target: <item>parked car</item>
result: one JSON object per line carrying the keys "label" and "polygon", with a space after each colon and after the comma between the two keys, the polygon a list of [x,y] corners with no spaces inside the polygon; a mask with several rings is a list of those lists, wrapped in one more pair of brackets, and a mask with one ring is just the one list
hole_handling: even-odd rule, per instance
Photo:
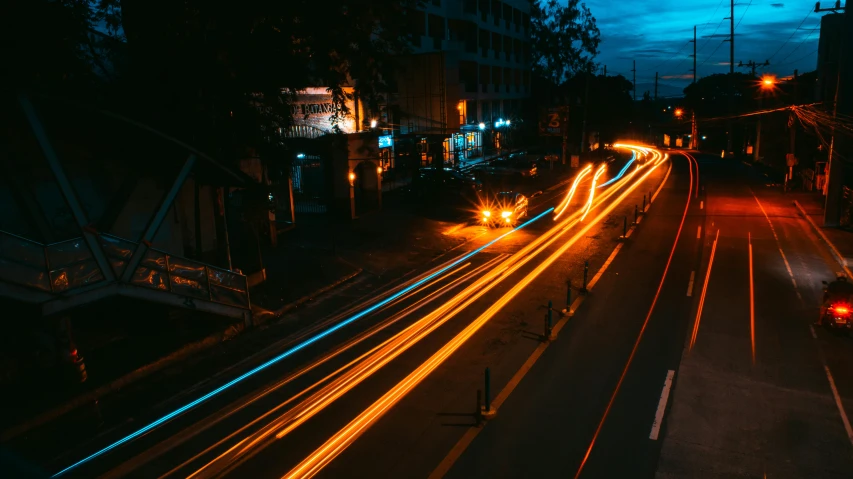
{"label": "parked car", "polygon": [[437,195],[458,194],[467,198],[475,198],[482,189],[482,183],[476,179],[473,175],[464,173],[448,168],[437,170],[433,168],[421,168],[413,181],[413,189],[419,196],[432,194]]}

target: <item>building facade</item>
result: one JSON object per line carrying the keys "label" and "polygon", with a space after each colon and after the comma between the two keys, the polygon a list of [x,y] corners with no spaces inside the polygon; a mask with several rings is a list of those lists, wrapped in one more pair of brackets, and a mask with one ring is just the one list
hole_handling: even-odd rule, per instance
{"label": "building facade", "polygon": [[411,36],[414,53],[404,58],[397,82],[397,92],[390,101],[396,109],[394,132],[415,142],[422,165],[429,163],[439,155],[450,165],[482,156],[492,150],[506,147],[514,124],[519,120],[525,102],[530,96],[530,0],[427,0],[417,14],[416,22],[418,26]]}

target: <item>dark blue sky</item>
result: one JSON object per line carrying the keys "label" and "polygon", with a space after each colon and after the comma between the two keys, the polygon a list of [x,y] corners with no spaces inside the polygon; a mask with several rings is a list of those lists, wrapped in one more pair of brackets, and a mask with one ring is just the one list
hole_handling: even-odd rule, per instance
{"label": "dark blue sky", "polygon": [[[677,94],[692,80],[692,44],[693,26],[697,24],[698,50],[698,77],[729,72],[729,43],[721,43],[729,34],[729,21],[722,18],[729,16],[729,0],[583,0],[596,18],[602,38],[598,63],[607,65],[608,74],[620,73],[631,79],[632,59],[637,61],[638,98],[642,91],[653,88],[655,71],[661,75],[660,83],[671,87],[660,87],[661,96]],[[735,62],[752,60],[763,62],[769,59],[771,64],[760,71],[783,77],[791,75],[794,69],[804,72],[816,69],[820,17],[826,13],[814,13],[814,0],[737,0],[735,6]],[[823,6],[830,6],[835,1],[825,1]],[[747,68],[735,68],[746,73]]]}

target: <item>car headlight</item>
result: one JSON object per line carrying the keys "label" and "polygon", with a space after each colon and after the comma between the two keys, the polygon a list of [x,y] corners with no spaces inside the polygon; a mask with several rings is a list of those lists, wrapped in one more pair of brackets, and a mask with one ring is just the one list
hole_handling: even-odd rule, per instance
{"label": "car headlight", "polygon": [[485,211],[482,211],[483,216],[488,218],[489,217],[491,216],[491,212],[487,210],[483,210]]}
{"label": "car headlight", "polygon": [[510,217],[512,213],[509,211],[503,211],[501,214],[502,217],[504,218],[508,218]]}

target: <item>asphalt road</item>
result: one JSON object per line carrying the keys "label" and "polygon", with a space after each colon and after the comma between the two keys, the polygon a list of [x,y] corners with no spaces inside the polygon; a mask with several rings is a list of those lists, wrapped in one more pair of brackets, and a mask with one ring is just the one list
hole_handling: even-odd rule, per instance
{"label": "asphalt road", "polygon": [[[560,185],[532,198],[530,217],[544,213],[543,218],[491,244],[510,230],[505,228],[486,231],[446,264],[459,260],[454,268],[427,280],[431,271],[401,282],[396,288],[378,293],[359,304],[353,305],[296,334],[265,349],[223,374],[201,384],[188,384],[185,393],[134,414],[131,420],[107,431],[93,439],[67,444],[72,447],[58,456],[42,458],[50,471],[56,471],[110,445],[204,393],[226,384],[240,374],[256,368],[324,328],[346,321],[372,305],[381,304],[378,309],[241,380],[239,385],[227,388],[208,400],[68,471],[68,477],[89,477],[93,475],[143,477],[164,475],[185,476],[220,456],[245,436],[272,429],[270,424],[284,412],[301,411],[303,397],[338,380],[341,374],[338,370],[348,362],[372,351],[382,342],[416,323],[463,290],[478,292],[476,283],[491,273],[497,279],[492,291],[469,304],[470,308],[443,324],[422,341],[413,341],[402,354],[376,374],[335,393],[343,398],[307,415],[311,422],[278,440],[266,437],[264,445],[234,459],[228,458],[225,469],[216,472],[232,472],[235,477],[280,475],[282,465],[293,464],[309,452],[312,444],[344,424],[352,414],[412,368],[411,364],[430,354],[475,315],[514,284],[512,278],[527,274],[536,266],[535,255],[523,253],[533,243],[544,240],[544,234],[553,230],[554,222],[547,211],[565,195],[566,185]],[[505,278],[495,272],[497,265],[506,264],[511,257],[510,264],[528,258]],[[611,215],[596,227],[616,231],[619,227]],[[570,209],[579,210],[587,200],[586,192],[575,197]],[[591,175],[579,184],[579,191],[588,190]],[[642,188],[626,199],[639,203]],[[622,215],[630,213],[630,203],[620,204]],[[580,238],[588,250],[595,239]],[[575,258],[573,267],[577,268],[583,261]],[[276,467],[269,467],[270,456]],[[396,291],[408,291],[398,297]]]}
{"label": "asphalt road", "polygon": [[[564,217],[555,221],[549,209],[562,201],[571,181],[533,197],[529,216],[544,216],[521,230],[490,229],[442,260],[447,262],[355,301],[343,295],[345,306],[308,328],[270,345],[207,382],[188,385],[186,393],[145,409],[130,420],[45,462],[54,471],[110,444],[195,397],[224,384],[330,326],[342,323],[377,304],[375,310],[259,371],[198,406],[69,472],[68,477],[284,477],[298,465],[323,477],[442,477],[503,477],[846,477],[853,468],[853,440],[841,417],[853,410],[853,339],[809,327],[817,313],[822,281],[840,268],[811,229],[784,198],[745,165],[699,156],[697,176],[686,156],[674,155],[633,190],[624,185],[591,209],[586,222]],[[596,283],[552,342],[543,343],[545,304],[551,299],[556,311],[565,306],[566,280],[578,288],[586,264]],[[480,428],[475,423],[475,391],[483,389],[483,369],[491,372],[491,398],[499,397],[497,415]],[[624,219],[667,178],[632,237],[618,246]],[[584,209],[592,171],[579,184],[570,212]],[[430,276],[455,262],[453,269]]]}
{"label": "asphalt road", "polygon": [[[633,239],[625,246],[559,339],[543,353],[493,419],[487,423],[450,469],[447,477],[846,477],[853,469],[853,442],[841,416],[853,408],[851,339],[808,327],[816,316],[821,293],[820,281],[839,269],[815,235],[780,194],[767,187],[743,165],[700,156],[700,189],[691,201],[655,307],[649,313],[684,212],[690,177],[685,158],[679,158],[668,184]],[[706,289],[704,283],[712,252],[714,257]],[[834,395],[827,372],[831,375],[838,395]],[[700,302],[703,310],[697,325]]]}

